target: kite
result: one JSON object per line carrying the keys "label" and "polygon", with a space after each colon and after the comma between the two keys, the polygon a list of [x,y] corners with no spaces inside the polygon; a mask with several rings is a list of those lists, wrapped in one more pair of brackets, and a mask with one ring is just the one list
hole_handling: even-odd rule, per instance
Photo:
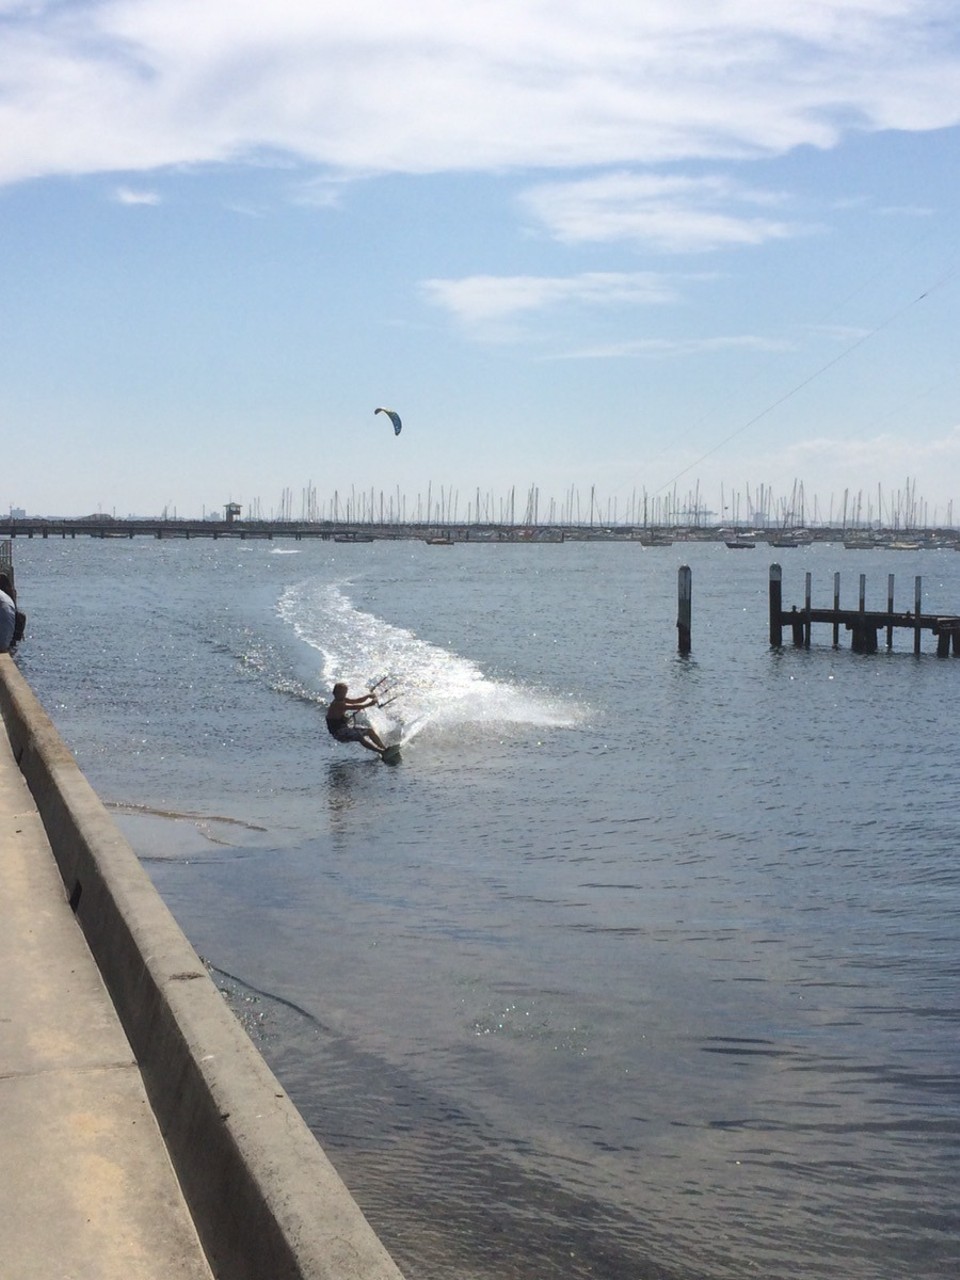
{"label": "kite", "polygon": [[402,425],[401,419],[398,413],[391,409],[382,407],[378,407],[374,410],[375,414],[384,413],[389,417],[393,425],[395,435],[399,435],[401,431]]}

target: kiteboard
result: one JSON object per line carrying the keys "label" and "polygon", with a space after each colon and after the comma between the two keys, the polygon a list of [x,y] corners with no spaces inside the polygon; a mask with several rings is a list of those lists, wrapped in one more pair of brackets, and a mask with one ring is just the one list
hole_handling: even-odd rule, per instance
{"label": "kiteboard", "polygon": [[395,765],[400,763],[401,759],[400,744],[390,744],[381,754],[381,760],[386,764]]}

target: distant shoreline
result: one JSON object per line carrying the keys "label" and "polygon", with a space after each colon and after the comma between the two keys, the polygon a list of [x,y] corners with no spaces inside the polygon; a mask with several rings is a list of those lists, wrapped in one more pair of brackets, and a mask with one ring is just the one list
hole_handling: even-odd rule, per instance
{"label": "distant shoreline", "polygon": [[600,541],[635,542],[647,546],[664,546],[679,542],[763,542],[775,548],[802,546],[814,543],[844,543],[852,549],[918,550],[923,549],[960,549],[960,530],[948,527],[878,528],[865,526],[737,527],[714,525],[642,525],[622,523],[526,524],[449,522],[306,521],[286,520],[200,520],[157,518],[115,518],[104,514],[85,517],[0,518],[0,538],[91,538],[104,539],[150,537],[157,539],[234,538],[242,540],[279,538],[332,540],[344,543],[407,539],[428,541],[433,545],[458,542],[531,542]]}

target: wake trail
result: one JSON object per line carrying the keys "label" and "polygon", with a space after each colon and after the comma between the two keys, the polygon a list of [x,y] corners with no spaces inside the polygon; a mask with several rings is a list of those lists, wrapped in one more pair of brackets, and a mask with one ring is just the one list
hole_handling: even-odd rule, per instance
{"label": "wake trail", "polygon": [[308,582],[286,589],[277,610],[301,640],[323,655],[323,678],[329,684],[342,679],[351,687],[366,687],[385,672],[389,674],[392,704],[381,712],[371,708],[370,720],[379,729],[384,720],[401,722],[401,743],[408,743],[429,727],[433,732],[460,731],[466,725],[501,731],[512,726],[571,727],[579,721],[580,710],[566,701],[529,689],[518,683],[488,678],[476,663],[356,607],[340,585]]}

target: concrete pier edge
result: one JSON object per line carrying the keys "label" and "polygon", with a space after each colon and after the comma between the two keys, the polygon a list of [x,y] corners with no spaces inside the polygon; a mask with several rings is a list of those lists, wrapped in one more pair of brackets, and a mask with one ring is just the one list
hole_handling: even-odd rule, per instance
{"label": "concrete pier edge", "polygon": [[15,756],[36,803],[69,898],[136,1057],[150,1101],[214,1275],[229,1280],[400,1280],[401,1274],[303,1120],[221,996],[198,957],[12,659],[0,653],[0,711]]}

